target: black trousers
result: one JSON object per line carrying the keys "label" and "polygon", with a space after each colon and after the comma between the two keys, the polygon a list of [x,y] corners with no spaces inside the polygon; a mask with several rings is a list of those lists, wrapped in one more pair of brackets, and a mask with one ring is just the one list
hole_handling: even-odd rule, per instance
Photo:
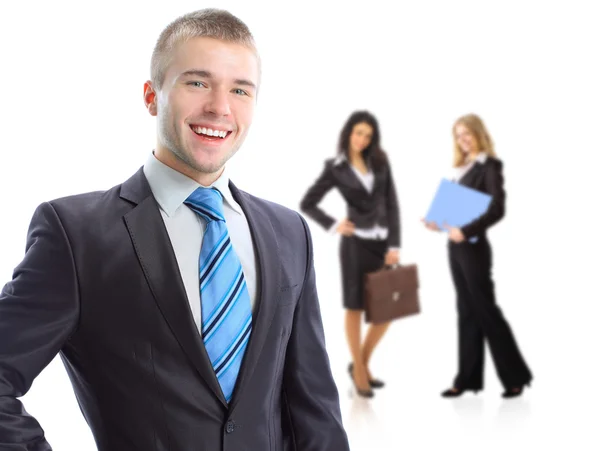
{"label": "black trousers", "polygon": [[480,237],[476,243],[465,242],[459,243],[449,242],[449,257],[452,276],[457,296],[459,343],[459,360],[458,373],[454,381],[454,387],[466,390],[478,390],[483,388],[484,360],[484,340],[488,343],[498,376],[505,389],[524,385],[532,379],[532,375],[522,356],[510,327],[501,310],[496,304],[494,285],[491,274],[492,264],[492,249],[486,237]]}

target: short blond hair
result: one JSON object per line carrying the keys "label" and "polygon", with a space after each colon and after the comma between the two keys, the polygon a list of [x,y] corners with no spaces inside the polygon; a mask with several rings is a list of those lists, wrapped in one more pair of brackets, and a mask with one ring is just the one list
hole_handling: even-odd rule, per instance
{"label": "short blond hair", "polygon": [[468,114],[458,118],[455,122],[452,128],[452,132],[454,141],[454,158],[453,165],[456,167],[463,165],[465,162],[466,156],[457,143],[456,134],[456,127],[460,124],[466,127],[475,136],[478,146],[479,151],[485,153],[490,156],[495,157],[496,155],[493,141],[482,119],[475,114]]}
{"label": "short blond hair", "polygon": [[183,42],[198,37],[207,37],[217,39],[222,41],[244,45],[254,51],[258,61],[260,74],[260,61],[253,36],[244,22],[229,12],[224,10],[213,8],[208,8],[189,13],[179,17],[173,21],[162,31],[154,48],[151,59],[151,80],[155,89],[160,89],[164,81],[166,72],[176,47]]}

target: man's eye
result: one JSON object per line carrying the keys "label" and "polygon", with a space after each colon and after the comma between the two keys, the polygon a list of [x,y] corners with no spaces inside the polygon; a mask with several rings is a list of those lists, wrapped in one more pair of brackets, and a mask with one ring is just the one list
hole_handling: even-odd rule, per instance
{"label": "man's eye", "polygon": [[203,87],[205,86],[203,82],[197,81],[191,81],[193,82],[189,82],[188,84],[195,87]]}
{"label": "man's eye", "polygon": [[234,92],[239,95],[243,95],[247,96],[248,94],[247,92],[243,90],[238,88],[239,89],[235,89]]}

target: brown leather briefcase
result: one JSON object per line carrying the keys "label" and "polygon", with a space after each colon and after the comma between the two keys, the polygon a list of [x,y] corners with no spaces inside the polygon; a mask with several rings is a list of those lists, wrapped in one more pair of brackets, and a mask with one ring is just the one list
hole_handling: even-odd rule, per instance
{"label": "brown leather briefcase", "polygon": [[366,274],[364,285],[366,321],[370,323],[381,323],[420,313],[420,303],[418,290],[419,283],[416,263],[410,265],[401,265],[387,266],[377,271]]}

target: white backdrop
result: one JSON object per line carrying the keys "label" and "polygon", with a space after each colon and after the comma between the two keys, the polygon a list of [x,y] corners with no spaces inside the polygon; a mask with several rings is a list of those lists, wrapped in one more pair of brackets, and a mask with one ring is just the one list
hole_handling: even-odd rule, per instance
{"label": "white backdrop", "polygon": [[[600,371],[598,364],[598,251],[596,182],[600,107],[597,12],[592,1],[416,2],[298,2],[294,4],[224,0],[214,3],[174,1],[157,3],[136,2],[3,2],[0,8],[1,89],[0,202],[2,213],[0,241],[0,279],[7,281],[23,255],[27,225],[36,206],[45,200],[80,192],[106,189],[125,180],[143,164],[154,143],[155,122],[144,109],[141,86],[149,76],[150,54],[159,32],[173,17],[209,5],[228,9],[250,25],[259,45],[264,72],[255,121],[244,147],[231,162],[233,180],[242,189],[296,209],[305,190],[322,169],[323,160],[333,155],[340,128],[352,110],[368,108],[380,119],[383,145],[391,157],[402,213],[403,262],[419,264],[423,314],[395,323],[373,358],[373,372],[388,383],[371,401],[349,397],[350,380],[345,370],[349,357],[343,331],[337,240],[311,221],[319,292],[330,354],[353,451],[410,449],[519,450],[555,445],[563,449],[599,449],[597,433]],[[535,377],[532,386],[520,399],[505,400],[488,353],[485,392],[455,400],[442,399],[438,394],[450,385],[456,369],[456,312],[444,237],[426,232],[419,223],[441,176],[447,173],[451,160],[451,126],[455,118],[467,112],[479,113],[487,124],[506,167],[507,217],[491,231],[498,299]],[[22,402],[41,423],[55,450],[96,450],[58,357],[41,373]],[[340,196],[333,192],[322,204],[338,217],[344,210]]]}

